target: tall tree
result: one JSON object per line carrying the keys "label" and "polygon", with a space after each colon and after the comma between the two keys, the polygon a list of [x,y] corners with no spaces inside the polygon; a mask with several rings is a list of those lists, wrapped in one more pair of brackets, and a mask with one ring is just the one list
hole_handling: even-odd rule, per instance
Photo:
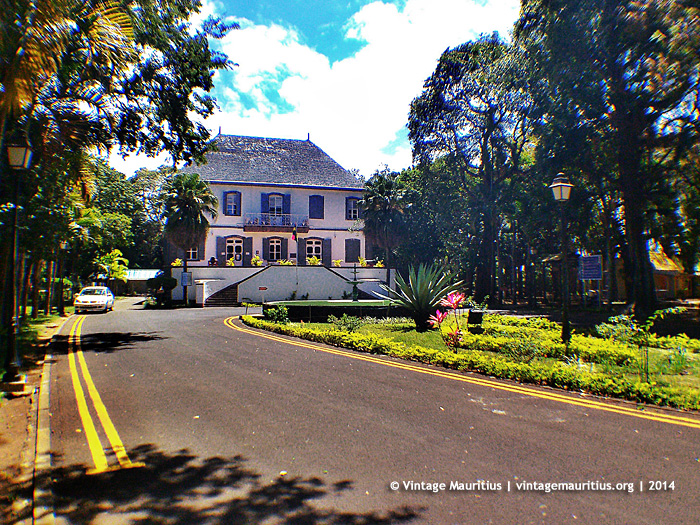
{"label": "tall tree", "polygon": [[700,74],[698,54],[700,47],[700,7],[697,2],[657,0],[583,0],[574,2],[565,0],[524,0],[515,33],[516,40],[527,47],[533,62],[532,71],[542,75],[550,116],[556,112],[565,113],[570,117],[560,125],[592,129],[610,136],[615,169],[607,174],[622,196],[629,264],[626,269],[632,277],[632,289],[627,293],[636,306],[636,313],[643,317],[651,313],[656,305],[653,275],[647,244],[650,223],[647,214],[651,206],[654,188],[663,185],[668,172],[658,167],[697,139],[699,118],[697,93]]}
{"label": "tall tree", "polygon": [[[208,184],[195,173],[179,173],[174,176],[165,187],[162,196],[164,207],[163,215],[165,219],[164,234],[167,240],[185,252],[184,263],[184,272],[187,272],[187,252],[192,249],[197,248],[201,240],[205,238],[209,228],[209,223],[207,215],[214,219],[217,215],[218,198],[212,193]],[[184,297],[187,304],[187,286],[184,286]]]}
{"label": "tall tree", "polygon": [[201,121],[212,114],[217,104],[210,93],[214,86],[213,77],[216,71],[235,66],[226,55],[211,48],[210,43],[225,36],[231,30],[240,28],[238,24],[210,17],[199,27],[193,27],[189,20],[192,15],[201,12],[202,0],[134,0],[132,10],[135,38],[138,51],[138,60],[131,74],[123,77],[114,89],[122,96],[118,99],[119,115],[116,129],[120,150],[125,154],[135,151],[153,156],[163,151],[169,153],[175,166],[180,162],[203,162],[210,134]]}
{"label": "tall tree", "polygon": [[414,157],[423,166],[443,156],[450,161],[473,210],[478,210],[479,216],[477,227],[481,237],[480,256],[478,260],[476,294],[481,298],[489,294],[494,299],[496,290],[496,255],[505,187],[519,170],[522,152],[529,138],[529,120],[530,100],[518,50],[509,46],[495,34],[444,52],[433,75],[426,81],[422,95],[413,101],[409,117],[409,136],[413,144]]}

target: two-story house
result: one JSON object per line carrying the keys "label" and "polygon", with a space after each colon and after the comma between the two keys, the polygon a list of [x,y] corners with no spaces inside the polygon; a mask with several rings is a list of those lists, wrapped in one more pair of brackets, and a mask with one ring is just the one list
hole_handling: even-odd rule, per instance
{"label": "two-story house", "polygon": [[347,171],[309,140],[277,139],[219,135],[214,141],[217,150],[206,153],[207,165],[185,167],[180,172],[196,172],[207,182],[219,200],[219,215],[211,224],[206,241],[185,255],[191,263],[218,265],[251,266],[254,257],[259,257],[265,264],[288,259],[303,266],[314,256],[325,266],[332,266],[333,261],[340,260],[342,265],[356,263],[361,256],[365,256],[365,240],[359,222],[363,183]]}

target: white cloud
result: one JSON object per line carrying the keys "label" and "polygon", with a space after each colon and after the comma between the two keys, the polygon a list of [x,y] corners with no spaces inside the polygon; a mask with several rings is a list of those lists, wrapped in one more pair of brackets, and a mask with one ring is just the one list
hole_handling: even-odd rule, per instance
{"label": "white cloud", "polygon": [[222,133],[304,139],[309,132],[313,141],[347,169],[357,168],[366,176],[386,164],[397,171],[411,165],[411,150],[407,141],[397,141],[397,137],[404,137],[410,102],[420,94],[424,80],[431,74],[441,53],[446,49],[496,30],[506,37],[518,14],[519,0],[492,0],[483,5],[478,0],[407,0],[403,8],[379,1],[366,5],[345,24],[346,38],[360,41],[365,45],[354,56],[331,64],[328,58],[304,44],[295,29],[274,25],[264,26],[240,19],[242,28],[229,34],[221,43],[228,56],[240,65],[234,71],[232,85],[222,86],[219,77],[218,98],[222,111],[207,120],[206,124],[215,134],[221,126]]}

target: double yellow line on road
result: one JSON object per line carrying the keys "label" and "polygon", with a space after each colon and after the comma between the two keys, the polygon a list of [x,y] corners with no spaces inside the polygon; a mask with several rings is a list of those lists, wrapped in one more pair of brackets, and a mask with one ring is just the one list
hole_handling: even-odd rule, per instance
{"label": "double yellow line on road", "polygon": [[413,372],[440,377],[447,379],[481,386],[537,398],[549,400],[586,408],[610,412],[658,422],[700,429],[700,419],[685,417],[673,414],[666,414],[659,411],[641,411],[636,408],[616,405],[590,399],[582,399],[544,390],[529,388],[523,386],[463,375],[452,371],[418,366],[403,362],[393,361],[347,350],[340,350],[308,342],[298,341],[272,334],[240,327],[235,324],[236,317],[230,317],[223,321],[229,328],[270,340],[331,354],[364,361]]}
{"label": "double yellow line on road", "polygon": [[80,417],[95,467],[88,473],[98,473],[111,470],[103,447],[94,422],[89,410],[88,405],[76,364],[76,356],[91,400],[105,434],[119,463],[119,468],[130,468],[144,465],[140,463],[135,463],[131,461],[102,401],[89,372],[85,358],[81,349],[81,337],[82,325],[87,317],[79,315],[70,329],[69,338],[68,358],[72,381]]}

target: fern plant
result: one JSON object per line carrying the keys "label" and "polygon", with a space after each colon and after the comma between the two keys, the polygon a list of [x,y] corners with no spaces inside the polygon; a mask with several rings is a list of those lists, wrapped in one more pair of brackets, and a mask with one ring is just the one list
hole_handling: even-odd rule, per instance
{"label": "fern plant", "polygon": [[456,282],[451,274],[445,271],[442,267],[435,265],[425,265],[421,264],[418,268],[410,267],[407,281],[398,273],[396,277],[396,291],[385,285],[381,285],[382,289],[386,291],[387,295],[378,295],[385,299],[391,300],[394,305],[403,307],[410,311],[412,317],[416,324],[416,331],[425,332],[429,327],[429,317],[434,313],[442,299],[451,293],[456,292],[462,281]]}

